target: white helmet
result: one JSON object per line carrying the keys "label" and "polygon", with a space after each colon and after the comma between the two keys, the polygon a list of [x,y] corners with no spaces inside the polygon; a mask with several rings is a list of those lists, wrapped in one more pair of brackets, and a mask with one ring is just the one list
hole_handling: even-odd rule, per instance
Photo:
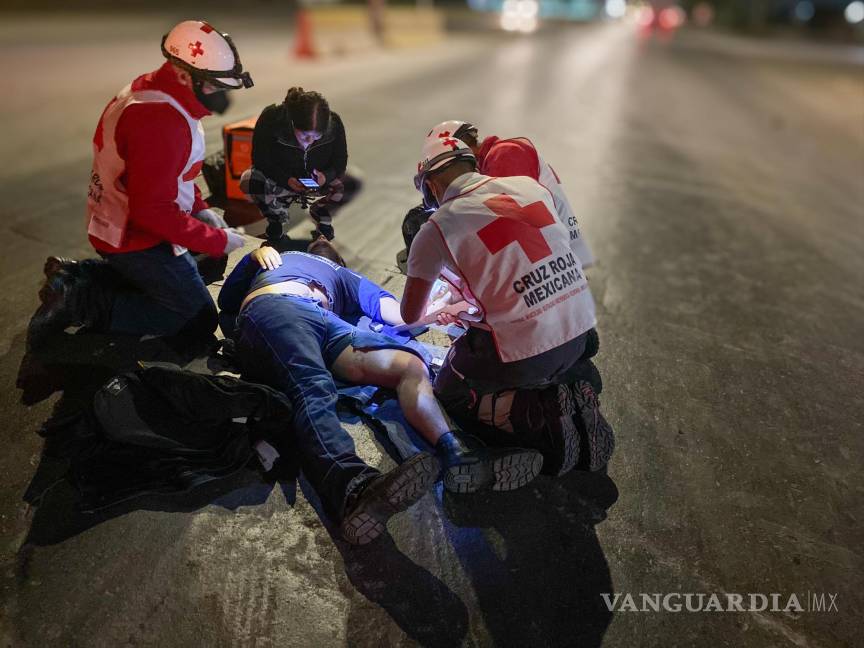
{"label": "white helmet", "polygon": [[428,132],[427,138],[449,137],[451,136],[464,141],[463,136],[469,135],[476,140],[478,133],[477,128],[468,122],[457,120],[450,120],[439,123]]}
{"label": "white helmet", "polygon": [[162,53],[171,62],[188,72],[198,81],[206,81],[218,87],[229,89],[254,86],[250,73],[243,71],[239,56],[231,38],[226,34],[218,31],[207,22],[190,20],[177,24],[162,40]]}
{"label": "white helmet", "polygon": [[429,173],[440,170],[457,160],[466,160],[471,162],[476,166],[476,159],[471,149],[462,141],[453,137],[444,130],[435,135],[431,131],[429,136],[425,139],[421,153],[421,160],[417,166],[417,173],[414,178],[415,188],[422,192],[425,204],[429,209],[438,207],[435,197],[428,191],[424,181]]}

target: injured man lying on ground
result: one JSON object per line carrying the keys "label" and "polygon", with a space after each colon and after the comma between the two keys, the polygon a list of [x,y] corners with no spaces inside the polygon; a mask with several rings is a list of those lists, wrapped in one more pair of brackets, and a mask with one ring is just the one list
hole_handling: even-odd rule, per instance
{"label": "injured man lying on ground", "polygon": [[[542,469],[542,455],[535,450],[516,448],[490,448],[452,429],[434,396],[427,365],[415,349],[385,332],[362,330],[353,324],[362,314],[382,325],[402,325],[397,298],[347,267],[339,254],[323,237],[309,245],[309,253],[283,252],[264,246],[243,258],[226,280],[218,299],[221,326],[226,335],[236,341],[236,359],[245,379],[265,383],[286,394],[293,407],[293,425],[301,469],[321,499],[327,514],[340,523],[343,537],[352,544],[366,544],[383,533],[388,517],[415,504],[440,477],[449,491],[463,494],[484,489],[511,490],[529,483]],[[435,449],[435,456],[421,451],[384,475],[357,456],[353,441],[341,425],[336,410],[338,396],[336,381],[394,389],[406,420]]]}

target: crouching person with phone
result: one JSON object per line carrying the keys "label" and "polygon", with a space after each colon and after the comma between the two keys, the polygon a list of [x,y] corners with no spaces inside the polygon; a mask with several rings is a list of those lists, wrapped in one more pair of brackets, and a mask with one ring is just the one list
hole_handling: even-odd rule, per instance
{"label": "crouching person with phone", "polygon": [[332,211],[346,202],[351,192],[343,181],[348,158],[345,131],[339,115],[331,110],[325,98],[319,93],[295,87],[289,89],[283,102],[266,107],[257,121],[253,136],[252,166],[241,177],[241,187],[269,221],[268,238],[275,240],[283,237],[283,226],[288,220],[288,207],[299,195],[318,193],[325,196],[310,206],[310,215],[317,226],[312,235],[313,240],[322,235],[328,240],[333,240]]}

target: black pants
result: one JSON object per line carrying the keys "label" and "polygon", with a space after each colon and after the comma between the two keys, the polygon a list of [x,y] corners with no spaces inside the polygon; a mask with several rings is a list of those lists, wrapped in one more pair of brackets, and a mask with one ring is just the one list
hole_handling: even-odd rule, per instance
{"label": "black pants", "polygon": [[591,359],[599,351],[599,336],[594,328],[578,338],[538,356],[513,363],[501,363],[490,335],[480,329],[471,329],[456,342],[435,382],[435,393],[447,412],[462,429],[475,434],[491,445],[536,446],[536,441],[547,432],[549,415],[556,410],[558,385],[588,381],[597,395],[603,390],[601,376]]}

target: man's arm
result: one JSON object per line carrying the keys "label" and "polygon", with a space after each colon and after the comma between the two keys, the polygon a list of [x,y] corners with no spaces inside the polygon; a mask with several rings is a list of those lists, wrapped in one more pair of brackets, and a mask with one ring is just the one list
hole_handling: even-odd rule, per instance
{"label": "man's arm", "polygon": [[362,314],[374,321],[392,325],[398,325],[403,323],[399,315],[399,303],[395,296],[370,280],[346,268],[338,270],[338,275],[342,281],[351,305],[346,303],[346,313],[336,314],[350,316]]}
{"label": "man's arm", "polygon": [[442,269],[446,251],[446,247],[439,231],[434,223],[427,221],[419,230],[412,243],[408,261],[407,273],[408,277],[401,304],[401,315],[404,322],[410,324],[417,321],[425,315],[432,288]]}
{"label": "man's arm", "polygon": [[400,302],[393,296],[379,298],[379,308],[381,321],[392,326],[397,326],[405,323],[400,314]]}
{"label": "man's arm", "polygon": [[413,277],[409,275],[407,281],[401,304],[401,315],[404,322],[409,323],[416,322],[424,316],[434,280],[431,281],[417,277]]}
{"label": "man's arm", "polygon": [[132,105],[124,111],[117,126],[118,151],[126,163],[125,183],[129,204],[129,222],[137,228],[155,235],[168,242],[216,257],[223,255],[227,241],[227,233],[190,217],[178,208],[177,202],[178,179],[188,161],[191,148],[191,136],[187,121],[170,104],[153,103]]}

